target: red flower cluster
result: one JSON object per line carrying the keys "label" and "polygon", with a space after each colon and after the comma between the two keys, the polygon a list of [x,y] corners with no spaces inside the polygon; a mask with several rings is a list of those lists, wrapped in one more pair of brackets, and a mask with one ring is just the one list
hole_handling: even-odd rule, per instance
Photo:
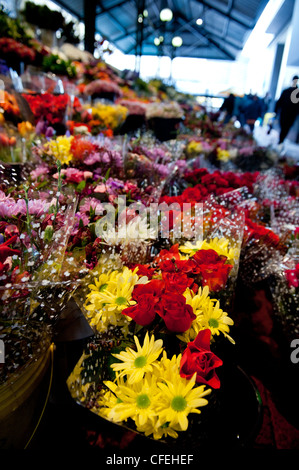
{"label": "red flower cluster", "polygon": [[[66,108],[69,102],[70,97],[66,94],[58,95],[57,96],[50,93],[43,93],[43,94],[34,96],[23,94],[24,98],[26,99],[32,111],[37,123],[41,118],[47,121],[49,125],[53,125],[61,123],[64,121],[65,117]],[[81,110],[81,104],[77,97],[75,97],[74,104],[74,108],[77,112]]]}
{"label": "red flower cluster", "polygon": [[33,49],[11,38],[2,37],[0,40],[0,52],[1,56],[7,58],[8,62],[17,58],[22,61],[27,62],[34,62],[36,53]]}
{"label": "red flower cluster", "polygon": [[278,247],[280,243],[280,239],[278,235],[273,232],[272,230],[268,229],[262,225],[253,222],[249,217],[245,217],[245,227],[243,243],[247,244],[251,241],[257,241],[261,242],[267,247],[271,246],[272,247]]}
{"label": "red flower cluster", "polygon": [[162,280],[152,279],[149,283],[145,284],[137,285],[134,289],[132,298],[137,302],[134,306],[124,309],[122,313],[132,318],[138,324],[144,326],[148,325],[153,322],[157,314],[163,319],[168,330],[172,332],[179,333],[187,331],[190,327],[192,322],[196,317],[191,306],[186,304],[186,298],[181,294],[168,291],[165,282]]}
{"label": "red flower cluster", "polygon": [[215,355],[210,349],[210,344],[211,332],[208,328],[204,330],[200,331],[194,341],[188,343],[188,345],[182,356],[180,367],[180,376],[189,379],[196,373],[196,382],[199,384],[204,384],[213,388],[216,389],[220,388],[220,381],[216,373],[215,369],[223,365],[222,360]]}
{"label": "red flower cluster", "polygon": [[[211,194],[221,195],[239,188],[246,186],[251,193],[253,190],[253,186],[259,174],[258,172],[251,173],[249,172],[239,173],[215,171],[210,174],[204,167],[190,172],[186,173],[184,177],[186,181],[196,186],[192,189],[197,189],[197,198],[199,193],[201,194],[201,201],[206,195]],[[197,202],[199,199],[195,198]]]}
{"label": "red flower cluster", "polygon": [[87,156],[92,154],[93,153],[98,150],[98,147],[87,139],[81,136],[74,136],[74,137],[71,144],[71,152],[73,156],[73,159],[77,161],[78,162],[83,161]]}
{"label": "red flower cluster", "polygon": [[186,303],[186,299],[183,294],[187,288],[191,288],[195,292],[197,292],[199,285],[208,286],[210,290],[215,292],[221,290],[225,285],[232,266],[226,263],[227,259],[225,256],[220,256],[213,250],[200,250],[191,258],[187,260],[180,260],[178,245],[174,245],[170,250],[162,250],[155,260],[156,268],[162,271],[162,279],[152,279],[154,272],[148,265],[144,269],[138,270],[138,275],[150,275],[150,283],[137,285],[134,289],[132,297],[136,304],[123,310],[122,313],[130,317],[138,324],[144,326],[148,325],[154,321],[157,315],[163,319],[168,330],[177,333],[186,332],[190,327],[192,322],[195,318],[192,307]]}

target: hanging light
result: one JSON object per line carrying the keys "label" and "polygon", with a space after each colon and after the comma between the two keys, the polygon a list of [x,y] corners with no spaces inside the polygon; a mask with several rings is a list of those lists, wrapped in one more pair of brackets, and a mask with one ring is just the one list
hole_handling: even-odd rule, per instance
{"label": "hanging light", "polygon": [[199,27],[200,26],[203,24],[203,19],[202,18],[198,18],[196,21],[196,23]]}
{"label": "hanging light", "polygon": [[157,37],[155,37],[154,40],[154,44],[157,46],[161,45],[160,44],[160,39]]}
{"label": "hanging light", "polygon": [[180,36],[176,36],[172,38],[172,43],[173,47],[181,47],[183,43],[183,41],[181,37]]}
{"label": "hanging light", "polygon": [[163,8],[160,12],[160,20],[164,22],[168,22],[172,20],[173,16],[173,13],[171,9],[167,7],[168,8]]}

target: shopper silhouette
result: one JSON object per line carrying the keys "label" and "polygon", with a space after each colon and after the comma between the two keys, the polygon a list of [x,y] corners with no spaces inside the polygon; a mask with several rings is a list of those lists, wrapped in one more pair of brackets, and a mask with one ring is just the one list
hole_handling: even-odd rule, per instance
{"label": "shopper silhouette", "polygon": [[221,107],[220,106],[220,111],[225,112],[224,124],[228,123],[233,116],[234,109],[235,105],[235,95],[232,93],[229,94],[229,95],[224,101]]}
{"label": "shopper silhouette", "polygon": [[291,87],[286,88],[282,93],[275,106],[275,113],[279,115],[280,133],[279,140],[279,144],[283,143],[295,121],[296,118],[299,113],[299,105],[298,98],[294,97],[293,92],[298,88],[297,84],[298,80],[298,76],[296,74],[293,78]]}

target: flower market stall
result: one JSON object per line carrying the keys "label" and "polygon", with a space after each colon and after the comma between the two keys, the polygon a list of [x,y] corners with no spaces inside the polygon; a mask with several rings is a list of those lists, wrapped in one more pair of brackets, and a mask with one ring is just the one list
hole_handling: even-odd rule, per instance
{"label": "flower market stall", "polygon": [[[92,449],[119,455],[140,447],[140,452],[199,454],[205,448],[237,449],[270,448],[299,448],[299,420],[297,394],[299,331],[298,293],[299,279],[299,166],[287,156],[281,157],[274,148],[257,143],[253,135],[220,121],[189,96],[175,95],[173,88],[162,92],[156,84],[130,80],[103,62],[87,55],[76,61],[51,48],[52,44],[38,41],[30,31],[43,15],[29,6],[25,17],[33,23],[26,28],[1,11],[1,78],[4,88],[0,106],[0,287],[1,314],[0,327],[0,447],[6,449]],[[278,426],[287,438],[281,439]],[[268,427],[274,427],[272,439]]]}

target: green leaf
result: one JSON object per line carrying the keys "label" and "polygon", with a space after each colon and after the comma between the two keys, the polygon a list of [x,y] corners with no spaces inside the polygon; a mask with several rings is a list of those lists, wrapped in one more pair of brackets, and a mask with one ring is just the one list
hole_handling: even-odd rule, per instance
{"label": "green leaf", "polygon": [[107,181],[109,177],[111,169],[111,166],[107,171],[104,178],[104,181]]}
{"label": "green leaf", "polygon": [[78,192],[82,192],[85,189],[86,185],[86,181],[85,180],[81,181],[77,186],[76,189]]}

